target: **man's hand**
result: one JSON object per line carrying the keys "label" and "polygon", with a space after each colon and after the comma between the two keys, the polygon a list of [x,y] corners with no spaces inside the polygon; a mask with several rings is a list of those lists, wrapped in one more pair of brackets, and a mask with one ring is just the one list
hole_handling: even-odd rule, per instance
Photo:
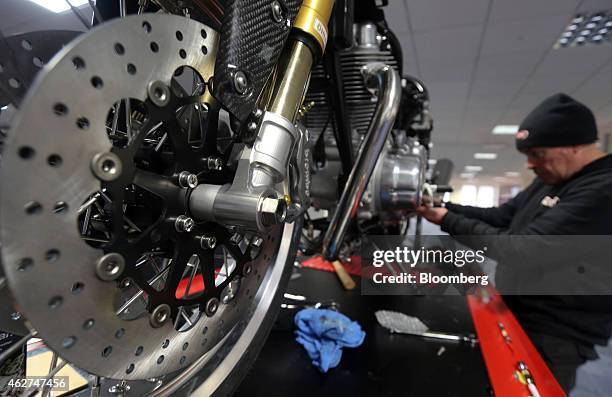
{"label": "man's hand", "polygon": [[446,215],[448,213],[448,209],[444,208],[434,208],[425,206],[421,206],[417,208],[417,213],[422,216],[429,221],[435,224],[440,225],[443,219]]}

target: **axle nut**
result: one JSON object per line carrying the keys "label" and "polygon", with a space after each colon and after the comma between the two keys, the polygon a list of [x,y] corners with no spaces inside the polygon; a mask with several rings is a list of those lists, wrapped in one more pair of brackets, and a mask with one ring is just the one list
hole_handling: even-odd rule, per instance
{"label": "axle nut", "polygon": [[260,220],[264,226],[270,226],[275,225],[281,223],[285,220],[286,214],[286,202],[283,200],[272,198],[266,198],[262,200],[260,208]]}

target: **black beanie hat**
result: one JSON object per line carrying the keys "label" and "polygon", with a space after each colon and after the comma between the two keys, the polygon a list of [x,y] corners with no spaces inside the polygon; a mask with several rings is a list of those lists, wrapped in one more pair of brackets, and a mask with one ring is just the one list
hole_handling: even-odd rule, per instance
{"label": "black beanie hat", "polygon": [[559,93],[546,99],[530,112],[520,125],[516,137],[516,148],[520,151],[537,147],[554,147],[569,146],[594,143],[597,139],[597,129],[594,115],[588,107],[565,94]]}

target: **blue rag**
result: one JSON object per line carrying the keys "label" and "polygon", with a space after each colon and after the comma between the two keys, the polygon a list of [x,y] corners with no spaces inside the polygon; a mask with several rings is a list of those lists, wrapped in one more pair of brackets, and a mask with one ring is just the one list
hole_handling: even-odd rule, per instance
{"label": "blue rag", "polygon": [[324,373],[330,369],[336,367],[341,359],[343,347],[357,347],[363,343],[365,337],[365,333],[357,322],[351,320],[344,315],[333,310],[308,308],[300,311],[295,315],[294,322],[298,329],[296,332],[296,341],[302,345],[306,350],[314,365],[320,369]]}

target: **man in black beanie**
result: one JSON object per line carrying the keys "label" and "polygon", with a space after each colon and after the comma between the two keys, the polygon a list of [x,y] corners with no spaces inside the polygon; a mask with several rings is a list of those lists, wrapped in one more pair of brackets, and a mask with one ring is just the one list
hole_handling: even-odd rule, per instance
{"label": "man in black beanie", "polygon": [[[564,94],[556,94],[546,99],[527,115],[516,134],[516,148],[527,157],[527,166],[537,176],[529,186],[515,197],[499,207],[483,208],[446,203],[444,208],[419,207],[419,213],[468,246],[482,244],[482,240],[470,236],[493,236],[506,239],[497,249],[502,257],[508,258],[526,249],[520,242],[535,238],[550,242],[553,235],[612,235],[612,155],[607,155],[596,147],[597,129],[593,114],[585,105]],[[516,294],[522,289],[530,295],[504,295],[504,299],[519,321],[565,391],[569,392],[575,384],[576,369],[587,360],[598,358],[593,345],[606,345],[612,333],[612,297],[596,292],[594,276],[580,278],[580,291],[571,295],[545,294],[537,288],[532,288],[538,275],[533,268],[540,264],[547,282],[565,269],[572,269],[571,277],[588,276],[598,271],[605,275],[611,272],[612,267],[596,265],[586,269],[573,263],[565,264],[562,255],[553,261],[546,262],[546,253],[538,254],[540,247],[536,245],[533,266],[520,269],[498,263],[496,281],[498,289]],[[564,249],[576,251],[581,247],[571,245]]]}

